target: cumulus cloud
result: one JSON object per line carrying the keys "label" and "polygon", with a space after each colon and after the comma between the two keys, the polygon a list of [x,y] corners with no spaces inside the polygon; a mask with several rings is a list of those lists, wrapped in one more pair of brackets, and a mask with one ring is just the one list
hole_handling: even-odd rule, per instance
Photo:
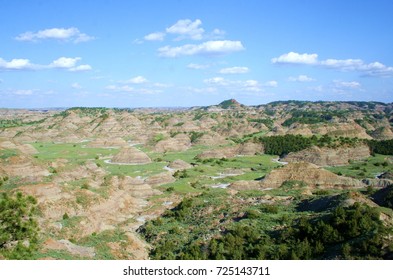
{"label": "cumulus cloud", "polygon": [[211,86],[221,87],[226,88],[224,89],[228,91],[239,92],[263,92],[263,89],[267,87],[277,87],[278,85],[277,81],[268,81],[264,83],[260,83],[259,81],[255,80],[234,80],[226,79],[222,77],[214,77],[212,78],[206,79],[202,82]]}
{"label": "cumulus cloud", "polygon": [[28,89],[17,89],[19,90],[15,90],[11,93],[13,94],[18,95],[32,95],[34,92],[34,90]]}
{"label": "cumulus cloud", "polygon": [[154,32],[156,33],[151,33],[143,37],[147,41],[163,41],[166,34],[162,32]]}
{"label": "cumulus cloud", "polygon": [[389,67],[379,62],[374,62],[367,64],[363,60],[359,59],[350,59],[342,60],[332,59],[328,59],[319,63],[323,66],[329,68],[337,69],[343,71],[357,71],[362,73],[366,76],[379,76],[384,77],[393,76],[393,67]]}
{"label": "cumulus cloud", "polygon": [[276,87],[278,86],[278,82],[274,80],[270,80],[272,81],[265,82],[264,85],[264,86],[269,87]]}
{"label": "cumulus cloud", "polygon": [[359,82],[355,81],[348,81],[350,82],[335,80],[333,82],[335,87],[340,88],[354,89],[358,89],[361,88],[361,84]]}
{"label": "cumulus cloud", "polygon": [[170,87],[171,85],[161,83],[157,82],[151,82],[143,76],[137,76],[125,81],[119,81],[115,84],[109,85],[104,88],[113,92],[125,93],[138,94],[155,94],[160,93],[166,88]]}
{"label": "cumulus cloud", "polygon": [[37,66],[37,65],[32,64],[28,59],[13,59],[9,61],[3,60],[5,59],[0,58],[0,71],[1,69],[6,70],[30,70],[38,67]]}
{"label": "cumulus cloud", "polygon": [[306,54],[308,53],[301,54],[294,52],[290,52],[280,56],[276,58],[272,58],[271,62],[275,64],[288,64],[311,65],[338,70],[341,71],[354,71],[359,72],[366,76],[370,76],[389,77],[393,76],[393,68],[385,65],[379,62],[366,63],[360,59],[329,59],[318,61],[318,54]]}
{"label": "cumulus cloud", "polygon": [[72,72],[80,72],[92,70],[92,67],[90,65],[84,64],[85,65],[81,65],[74,67],[67,69]]}
{"label": "cumulus cloud", "polygon": [[92,67],[86,64],[82,65],[77,65],[77,62],[82,59],[79,57],[72,58],[64,57],[60,57],[52,62],[48,65],[33,64],[27,59],[13,59],[9,61],[3,60],[5,59],[0,58],[0,70],[33,70],[56,69],[64,69],[70,71],[87,71],[92,69]]}
{"label": "cumulus cloud", "polygon": [[75,66],[77,62],[82,58],[78,57],[72,58],[64,57],[57,58],[59,59],[53,61],[50,65],[50,67],[57,68],[71,68]]}
{"label": "cumulus cloud", "polygon": [[49,68],[61,69],[65,69],[72,72],[88,71],[92,69],[92,67],[91,66],[86,64],[82,65],[76,65],[79,60],[82,58],[78,57],[72,58],[65,57],[61,57],[56,60],[53,61],[49,66]]}
{"label": "cumulus cloud", "polygon": [[223,30],[221,30],[217,28],[215,28],[212,32],[212,37],[217,37],[215,38],[222,37],[227,33]]}
{"label": "cumulus cloud", "polygon": [[294,82],[309,82],[314,81],[316,80],[312,78],[307,76],[308,75],[300,75],[296,77],[292,77],[292,76],[288,78],[289,81]]}
{"label": "cumulus cloud", "polygon": [[230,84],[230,81],[225,79],[222,77],[212,77],[214,78],[205,79],[203,82],[208,84],[217,85],[225,86]]}
{"label": "cumulus cloud", "polygon": [[106,87],[106,89],[115,92],[123,93],[142,94],[156,94],[162,92],[162,90],[153,88],[138,88],[132,87],[128,85],[110,85]]}
{"label": "cumulus cloud", "polygon": [[26,32],[19,35],[14,39],[21,41],[31,41],[35,42],[47,39],[52,39],[64,41],[71,41],[75,43],[86,42],[94,39],[95,38],[79,31],[80,30],[74,27],[70,28],[56,28],[46,29],[35,32]]}
{"label": "cumulus cloud", "polygon": [[72,83],[71,86],[73,89],[82,89],[82,87],[79,83],[75,82],[76,83]]}
{"label": "cumulus cloud", "polygon": [[287,64],[316,64],[317,62],[318,55],[316,54],[306,54],[308,53],[301,54],[293,52],[288,52],[290,53],[284,54],[276,58],[271,59],[272,63]]}
{"label": "cumulus cloud", "polygon": [[228,68],[224,68],[219,71],[220,74],[241,74],[250,72],[248,67],[230,67]]}
{"label": "cumulus cloud", "polygon": [[204,29],[199,26],[202,25],[202,21],[199,19],[195,19],[197,20],[193,21],[189,19],[181,19],[183,20],[179,20],[173,25],[168,28],[166,28],[166,32],[170,34],[175,34],[180,36],[176,40],[186,39],[201,40],[203,37]]}
{"label": "cumulus cloud", "polygon": [[159,56],[172,58],[181,56],[202,55],[221,55],[230,53],[244,50],[244,47],[240,41],[221,40],[217,41],[209,41],[199,44],[187,44],[182,46],[174,47],[167,46],[159,48],[158,51]]}
{"label": "cumulus cloud", "polygon": [[147,83],[148,81],[145,77],[141,76],[138,76],[134,77],[124,82],[127,83],[136,84],[140,84]]}
{"label": "cumulus cloud", "polygon": [[187,68],[191,69],[200,70],[209,68],[211,66],[208,64],[199,64],[191,63],[187,65]]}

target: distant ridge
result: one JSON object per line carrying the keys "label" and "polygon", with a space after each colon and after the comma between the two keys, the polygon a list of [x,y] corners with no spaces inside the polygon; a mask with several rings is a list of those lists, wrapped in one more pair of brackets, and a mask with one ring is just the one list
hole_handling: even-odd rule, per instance
{"label": "distant ridge", "polygon": [[217,107],[220,107],[224,109],[240,107],[241,107],[245,106],[243,105],[236,100],[234,99],[229,99],[224,101],[223,101],[217,105],[219,106]]}

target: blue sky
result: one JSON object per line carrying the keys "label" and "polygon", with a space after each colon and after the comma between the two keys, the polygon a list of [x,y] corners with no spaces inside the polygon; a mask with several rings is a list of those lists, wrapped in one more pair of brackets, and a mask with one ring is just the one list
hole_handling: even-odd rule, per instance
{"label": "blue sky", "polygon": [[94,0],[40,1],[0,0],[0,107],[30,108],[83,106],[132,107],[188,106],[216,104],[228,98],[234,98],[243,104],[256,105],[278,100],[356,100],[393,102],[393,1],[318,1],[211,0],[189,1],[176,0],[166,1],[106,1]]}

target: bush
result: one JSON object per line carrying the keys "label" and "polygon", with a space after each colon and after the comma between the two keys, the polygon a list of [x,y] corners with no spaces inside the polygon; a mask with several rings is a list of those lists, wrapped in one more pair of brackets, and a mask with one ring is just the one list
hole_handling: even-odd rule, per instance
{"label": "bush", "polygon": [[39,231],[37,223],[35,219],[37,200],[31,196],[25,196],[20,192],[12,196],[3,193],[0,199],[0,255],[3,255],[7,259],[30,259],[38,246],[38,231]]}

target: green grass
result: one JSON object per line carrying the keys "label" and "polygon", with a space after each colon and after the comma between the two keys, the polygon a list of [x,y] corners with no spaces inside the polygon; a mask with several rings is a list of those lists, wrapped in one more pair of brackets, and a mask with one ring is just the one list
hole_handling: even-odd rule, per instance
{"label": "green grass", "polygon": [[72,163],[80,163],[88,159],[94,159],[98,156],[105,157],[117,153],[118,149],[93,148],[85,147],[86,143],[78,143],[74,144],[70,143],[48,143],[38,142],[32,144],[39,152],[35,157],[42,162],[47,162],[54,161],[58,159],[66,159]]}
{"label": "green grass", "polygon": [[72,255],[72,254],[65,250],[47,250],[43,252],[36,252],[33,257],[33,259],[47,259],[66,260],[79,260],[84,259],[77,255]]}
{"label": "green grass", "polygon": [[121,165],[105,163],[103,160],[96,161],[102,165],[105,169],[113,175],[128,176],[136,177],[137,176],[141,176],[143,177],[155,175],[165,171],[163,168],[168,164],[164,162],[154,162],[146,164],[138,165]]}
{"label": "green grass", "polygon": [[6,149],[4,150],[0,150],[0,159],[4,160],[14,156],[18,155],[18,152],[16,150],[12,149]]}
{"label": "green grass", "polygon": [[373,178],[377,175],[384,172],[388,171],[393,172],[393,164],[389,163],[387,159],[389,156],[377,154],[374,156],[372,156],[364,160],[358,161],[353,162],[346,166],[328,167],[326,169],[333,172],[337,174],[342,174],[342,175],[359,179],[368,178]]}
{"label": "green grass", "polygon": [[107,230],[97,234],[94,233],[91,235],[83,238],[76,243],[79,245],[89,247],[94,247],[96,252],[95,259],[104,260],[108,260],[115,259],[115,257],[112,253],[108,245],[107,244],[111,242],[128,242],[128,237],[124,233],[119,230]]}

